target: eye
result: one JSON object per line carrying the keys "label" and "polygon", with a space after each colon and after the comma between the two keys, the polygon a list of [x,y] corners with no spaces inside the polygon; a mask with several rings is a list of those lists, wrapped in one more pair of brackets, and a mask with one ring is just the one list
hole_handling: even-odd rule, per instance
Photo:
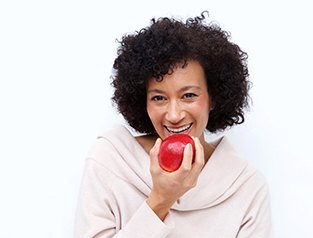
{"label": "eye", "polygon": [[164,97],[159,95],[155,95],[157,96],[154,96],[150,99],[153,101],[160,101],[164,100]]}
{"label": "eye", "polygon": [[183,98],[189,99],[190,98],[196,97],[197,95],[193,93],[187,93],[183,95]]}

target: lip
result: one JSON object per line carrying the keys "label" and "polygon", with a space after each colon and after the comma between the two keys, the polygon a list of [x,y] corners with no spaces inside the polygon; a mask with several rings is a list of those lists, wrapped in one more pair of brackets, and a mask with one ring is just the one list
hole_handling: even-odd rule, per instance
{"label": "lip", "polygon": [[[165,130],[165,137],[167,137],[174,134],[189,134],[193,127],[193,123],[188,123],[190,124],[187,124],[179,126],[171,127],[173,126],[164,126]],[[189,128],[185,130],[180,132],[176,132],[176,133],[168,129],[168,128],[175,129],[181,128],[185,126],[189,126]]]}

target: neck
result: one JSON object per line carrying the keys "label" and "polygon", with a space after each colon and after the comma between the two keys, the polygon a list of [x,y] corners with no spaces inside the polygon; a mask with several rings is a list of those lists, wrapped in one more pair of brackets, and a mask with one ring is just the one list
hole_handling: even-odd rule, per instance
{"label": "neck", "polygon": [[213,143],[204,142],[206,143],[203,145],[204,151],[205,163],[209,160],[214,151],[216,147]]}

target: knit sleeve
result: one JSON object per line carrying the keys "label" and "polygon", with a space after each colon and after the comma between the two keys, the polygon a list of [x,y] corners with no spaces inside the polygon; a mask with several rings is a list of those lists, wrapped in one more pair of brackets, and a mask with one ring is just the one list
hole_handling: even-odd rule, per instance
{"label": "knit sleeve", "polygon": [[173,228],[170,215],[170,213],[163,223],[149,207],[145,200],[133,215],[124,227],[120,228],[118,224],[119,222],[115,216],[116,206],[115,201],[111,193],[109,183],[105,181],[112,181],[111,175],[107,173],[106,174],[98,163],[90,159],[86,163],[81,185],[74,230],[74,238],[127,238],[131,237],[142,238],[165,238]]}
{"label": "knit sleeve", "polygon": [[117,238],[135,237],[142,238],[150,237],[153,238],[164,238],[168,236],[168,235],[174,227],[169,213],[163,223],[151,209],[145,201],[133,216],[125,227],[125,228],[120,231],[116,237]]}

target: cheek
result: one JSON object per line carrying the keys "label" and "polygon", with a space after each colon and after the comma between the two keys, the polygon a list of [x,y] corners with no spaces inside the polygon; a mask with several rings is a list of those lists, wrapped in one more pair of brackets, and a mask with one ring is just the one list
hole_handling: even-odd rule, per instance
{"label": "cheek", "polygon": [[208,101],[206,100],[199,100],[196,104],[197,107],[203,109],[201,110],[205,110],[209,108]]}
{"label": "cheek", "polygon": [[208,120],[209,108],[209,104],[208,99],[202,99],[204,100],[199,100],[193,104],[192,108],[193,114],[199,119],[197,120],[206,121]]}
{"label": "cheek", "polygon": [[151,120],[151,114],[153,111],[149,105],[148,103],[146,107],[147,113]]}
{"label": "cheek", "polygon": [[147,102],[147,106],[146,109],[149,117],[152,122],[156,120],[157,118],[157,113],[158,111],[152,106],[148,103]]}
{"label": "cheek", "polygon": [[199,110],[199,112],[203,113],[208,111],[209,109],[209,98],[207,97],[202,97],[204,98],[200,98],[197,102],[196,100],[194,107],[198,109],[196,110]]}

